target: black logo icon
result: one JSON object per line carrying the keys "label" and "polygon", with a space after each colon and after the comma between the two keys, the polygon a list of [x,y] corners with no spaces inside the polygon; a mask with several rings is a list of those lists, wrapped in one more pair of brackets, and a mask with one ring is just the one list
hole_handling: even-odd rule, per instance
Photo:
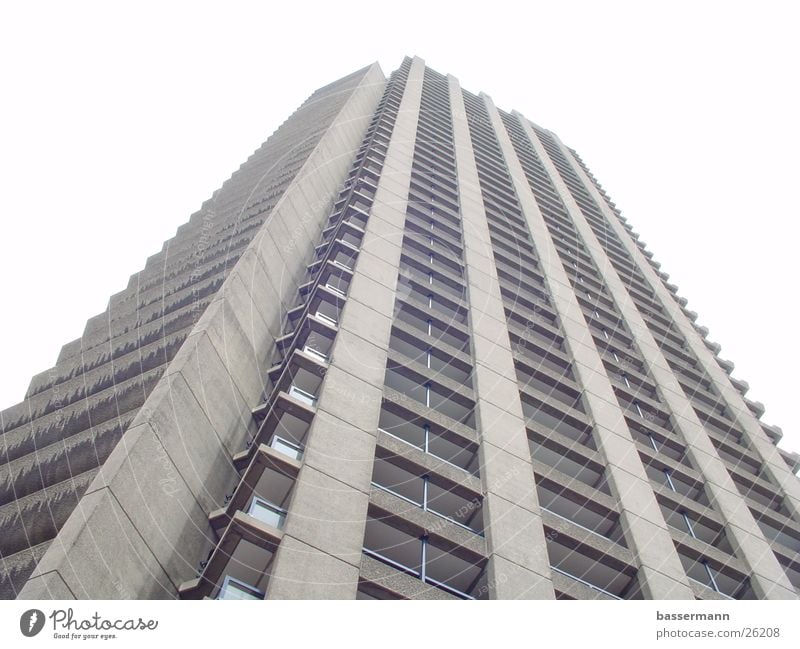
{"label": "black logo icon", "polygon": [[32,637],[38,634],[43,628],[45,621],[45,615],[41,610],[35,609],[26,610],[21,616],[20,621],[20,629],[23,635],[27,637]]}

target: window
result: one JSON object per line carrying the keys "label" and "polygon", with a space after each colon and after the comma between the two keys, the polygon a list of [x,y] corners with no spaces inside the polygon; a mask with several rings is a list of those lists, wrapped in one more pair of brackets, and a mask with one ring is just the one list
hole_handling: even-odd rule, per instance
{"label": "window", "polygon": [[218,600],[259,600],[264,599],[264,593],[261,591],[241,581],[226,575],[217,597]]}
{"label": "window", "polygon": [[278,529],[282,529],[286,516],[286,510],[258,497],[254,497],[247,512],[251,516],[262,522],[272,526]]}
{"label": "window", "polygon": [[341,289],[329,283],[326,283],[325,288],[326,288],[341,296],[346,296],[345,292]]}
{"label": "window", "polygon": [[305,345],[303,349],[304,353],[313,357],[323,362],[327,362],[327,356],[323,353],[319,351],[308,345]]}
{"label": "window", "polygon": [[310,406],[314,407],[316,404],[316,397],[312,394],[309,393],[294,385],[292,385],[289,391],[289,395],[298,400]]}
{"label": "window", "polygon": [[318,318],[331,324],[335,326],[337,325],[337,320],[325,314],[320,311],[317,311],[315,315]]}
{"label": "window", "polygon": [[483,534],[482,500],[480,496],[451,483],[440,477],[426,474],[419,475],[422,469],[411,466],[401,466],[392,462],[391,458],[377,457],[374,464],[372,479],[372,485],[392,494],[475,534]]}
{"label": "window", "polygon": [[367,521],[363,550],[365,554],[462,599],[488,599],[487,577],[483,561],[464,555],[464,551],[457,548],[448,550],[441,546],[439,541],[424,534],[418,536],[398,529],[374,517],[370,517]]}
{"label": "window", "polygon": [[303,448],[283,438],[276,435],[273,435],[269,445],[272,448],[291,458],[299,460],[303,454]]}
{"label": "window", "polygon": [[693,538],[697,538],[690,520],[686,512],[682,510],[679,513],[683,519],[688,532]]}

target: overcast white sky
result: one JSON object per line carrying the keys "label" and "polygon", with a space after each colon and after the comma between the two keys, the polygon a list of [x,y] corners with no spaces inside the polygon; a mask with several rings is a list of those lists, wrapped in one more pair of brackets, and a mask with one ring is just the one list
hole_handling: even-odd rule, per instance
{"label": "overcast white sky", "polygon": [[0,11],[0,70],[1,286],[4,312],[0,325],[0,409],[21,400],[32,375],[53,366],[61,345],[80,336],[87,318],[104,310],[108,297],[126,286],[128,278],[313,90],[377,59],[387,74],[399,65],[404,54],[421,56],[435,70],[456,75],[467,90],[488,92],[501,109],[517,109],[576,148],[672,278],[736,368],[734,375],[751,383],[750,397],[766,403],[765,421],[784,427],[784,448],[799,450],[796,369],[800,364],[796,335],[798,182],[800,139],[798,4],[789,2],[635,2],[485,2],[479,10],[464,2],[202,3],[130,3],[127,9],[107,2],[5,3]]}

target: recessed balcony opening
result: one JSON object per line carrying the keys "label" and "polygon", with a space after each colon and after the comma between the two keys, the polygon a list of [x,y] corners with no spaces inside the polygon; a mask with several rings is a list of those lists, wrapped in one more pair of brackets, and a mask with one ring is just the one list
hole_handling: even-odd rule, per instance
{"label": "recessed balcony opening", "polygon": [[409,531],[402,530],[389,523],[370,515],[366,525],[364,544],[364,553],[422,581],[463,599],[488,599],[488,591],[484,559],[468,557],[463,549],[456,547],[448,548],[442,540],[418,535]]}
{"label": "recessed balcony opening", "polygon": [[475,428],[474,402],[464,397],[457,393],[449,391],[435,383],[428,383],[429,397],[429,407],[471,428]]}
{"label": "recessed balcony opening", "polygon": [[296,349],[317,362],[328,363],[334,340],[335,332],[316,321],[306,317],[294,336],[289,340],[280,339],[278,343],[274,361],[269,373],[271,379],[278,379],[276,374],[288,355],[292,354]]}
{"label": "recessed balcony opening", "polygon": [[549,530],[551,539],[547,546],[551,569],[611,599],[626,599],[641,598],[641,593],[634,569],[608,556],[566,538],[555,530]]}
{"label": "recessed balcony opening", "polygon": [[302,418],[282,408],[275,408],[273,416],[266,418],[260,437],[266,445],[291,458],[298,460],[302,458],[310,426],[310,422],[306,418]]}
{"label": "recessed balcony opening", "polygon": [[705,428],[722,439],[732,442],[738,445],[742,445],[743,433],[736,428],[732,423],[722,421],[711,417],[706,412],[695,410],[695,412]]}
{"label": "recessed balcony opening", "polygon": [[426,353],[426,359],[429,368],[435,372],[434,377],[439,375],[463,385],[469,389],[473,389],[472,380],[472,368],[464,362],[458,360],[439,350],[435,347],[431,347]]}
{"label": "recessed balcony opening", "polygon": [[464,287],[459,283],[452,280],[429,264],[423,269],[419,268],[417,264],[411,264],[401,261],[400,268],[400,277],[413,283],[419,287],[429,287],[434,292],[445,296],[452,300],[457,304],[466,304],[466,295]]}
{"label": "recessed balcony opening", "polygon": [[731,467],[756,476],[761,475],[761,465],[745,455],[736,455],[730,452],[725,448],[714,438],[710,438],[722,460]]}
{"label": "recessed balcony opening", "polygon": [[427,540],[424,545],[426,560],[424,564],[425,570],[425,582],[433,584],[458,596],[473,599],[488,599],[488,581],[485,566],[481,563],[466,559],[443,547],[434,540]]}
{"label": "recessed balcony opening", "polygon": [[753,512],[758,524],[766,538],[781,545],[786,548],[791,550],[796,553],[800,553],[800,534],[795,530],[788,527],[780,526],[776,523],[770,521],[754,512]]}
{"label": "recessed balcony opening", "polygon": [[225,566],[222,575],[211,591],[210,598],[217,599],[252,600],[263,599],[266,591],[270,576],[269,572],[274,556],[274,552],[259,546],[245,539],[240,539]]}
{"label": "recessed balcony opening", "polygon": [[461,244],[461,239],[460,232],[446,219],[445,214],[441,211],[430,214],[419,213],[425,208],[418,203],[409,202],[410,208],[407,213],[406,226],[406,231],[428,234],[434,234],[439,237],[444,241],[450,243],[454,248],[460,248]]}
{"label": "recessed balcony opening", "polygon": [[776,554],[776,557],[784,570],[789,580],[796,590],[800,591],[800,560],[796,559],[792,560],[782,554]]}
{"label": "recessed balcony opening", "polygon": [[528,372],[531,366],[548,370],[565,379],[574,381],[570,368],[565,366],[565,361],[551,354],[539,346],[526,341],[524,345],[517,339],[512,337],[511,348],[515,363],[515,367],[522,367],[524,371]]}
{"label": "recessed balcony opening", "polygon": [[348,272],[352,272],[355,266],[357,256],[354,251],[343,247],[339,247],[329,258],[333,266]]}
{"label": "recessed balcony opening", "polygon": [[571,480],[575,480],[610,495],[610,489],[606,483],[604,467],[596,462],[582,456],[578,449],[566,449],[546,439],[546,437],[535,434],[533,438],[528,440],[533,459],[553,468],[565,475]]}
{"label": "recessed balcony opening", "polygon": [[560,490],[550,482],[543,484],[537,484],[537,491],[540,507],[560,518],[567,520],[594,534],[604,537],[627,548],[618,514],[586,498],[577,498],[575,493]]}
{"label": "recessed balcony opening", "polygon": [[294,476],[288,475],[276,468],[268,467],[263,470],[252,488],[249,498],[246,493],[256,476],[248,476],[248,483],[241,484],[242,494],[235,494],[236,501],[244,503],[243,511],[248,515],[257,520],[278,529],[282,529],[286,516],[289,501],[295,481]]}
{"label": "recessed balcony opening", "polygon": [[407,299],[414,300],[417,304],[426,306],[428,311],[447,323],[455,323],[465,326],[468,319],[466,305],[466,300],[449,297],[428,283],[418,284],[400,276],[397,283],[397,291],[398,299]]}
{"label": "recessed balcony opening", "polygon": [[411,422],[408,418],[384,408],[381,412],[379,426],[382,431],[448,463],[475,475],[479,473],[477,445],[470,443],[444,428],[426,421],[416,419]]}
{"label": "recessed balcony opening", "polygon": [[[338,240],[356,249],[360,249],[362,242],[362,235],[358,231],[348,228],[344,228],[338,232]],[[348,264],[350,268],[354,268],[354,263],[352,264]]]}
{"label": "recessed balcony opening", "polygon": [[368,213],[369,207],[359,209],[357,205],[352,204],[347,207],[345,213],[344,220],[348,223],[362,229],[365,229],[368,218]]}
{"label": "recessed balcony opening", "polygon": [[727,566],[723,566],[687,547],[676,545],[678,555],[688,578],[730,599],[754,599],[755,597],[748,578]]}
{"label": "recessed balcony opening", "polygon": [[427,246],[428,250],[441,254],[455,260],[462,260],[462,252],[461,242],[456,238],[443,233],[442,229],[438,229],[431,230],[429,225],[419,220],[416,221],[412,218],[408,218],[406,222],[405,232],[412,237],[424,242]]}
{"label": "recessed balcony opening", "polygon": [[390,411],[385,408],[382,408],[379,421],[379,429],[421,450],[425,451],[427,433],[424,422],[416,421],[410,421],[405,417]]}
{"label": "recessed balcony opening", "polygon": [[531,388],[569,407],[577,409],[581,412],[585,412],[581,399],[581,395],[580,391],[558,381],[542,372],[537,372],[528,366],[516,365],[517,378],[520,385],[524,387]]}
{"label": "recessed balcony opening", "polygon": [[662,434],[651,431],[640,424],[626,418],[626,423],[633,439],[642,444],[665,456],[690,468],[693,468],[691,462],[687,456],[685,448],[673,440],[665,438]]}
{"label": "recessed balcony opening", "polygon": [[443,262],[446,260],[451,264],[458,267],[463,267],[462,248],[450,245],[435,236],[435,232],[431,232],[429,228],[416,227],[409,229],[405,229],[403,239],[403,248],[406,250],[414,250],[426,257],[433,254],[438,261]]}
{"label": "recessed balcony opening", "polygon": [[474,428],[474,403],[456,392],[452,392],[435,383],[421,383],[417,380],[406,376],[401,370],[387,369],[385,376],[385,385],[390,388],[460,423]]}
{"label": "recessed balcony opening", "polygon": [[582,444],[591,434],[591,428],[584,423],[563,412],[559,408],[535,399],[527,395],[521,395],[523,412],[528,426],[534,430],[548,431],[553,430]]}
{"label": "recessed balcony opening", "polygon": [[653,483],[664,486],[669,490],[689,498],[694,501],[709,507],[710,503],[704,491],[702,483],[694,481],[687,477],[679,474],[665,465],[654,465],[650,459],[640,454],[646,474]]}
{"label": "recessed balcony opening", "polygon": [[311,313],[324,322],[333,326],[337,325],[340,318],[341,309],[339,305],[331,303],[325,300],[321,300],[311,312]]}
{"label": "recessed balcony opening", "polygon": [[[319,277],[317,285],[324,288],[333,293],[338,297],[342,297],[346,296],[352,276],[352,270],[343,264],[337,264],[331,261],[322,265],[319,271]],[[310,292],[313,287],[313,282],[308,282],[301,287],[301,303],[305,302],[304,294]],[[341,258],[346,259],[351,257],[345,255]]]}
{"label": "recessed balcony opening", "polygon": [[404,598],[397,594],[378,585],[362,579],[359,582],[356,596],[356,600],[403,600]]}
{"label": "recessed balcony opening", "polygon": [[420,539],[417,535],[396,528],[377,518],[369,517],[366,524],[364,543],[364,549],[367,554],[417,578],[421,575],[421,566],[422,556],[420,544]]}
{"label": "recessed balcony opening", "polygon": [[476,476],[479,474],[479,469],[477,448],[464,446],[461,439],[451,434],[445,429],[429,427],[428,431],[427,452],[448,462]]}
{"label": "recessed balcony opening", "polygon": [[746,481],[743,477],[735,473],[730,473],[731,477],[741,495],[771,510],[776,511],[784,515],[789,516],[788,512],[779,493],[767,491],[764,487],[753,482]]}
{"label": "recessed balcony opening", "polygon": [[298,339],[298,347],[306,354],[321,362],[328,362],[334,339],[326,333],[314,331],[309,331],[307,335]]}
{"label": "recessed balcony opening", "polygon": [[328,290],[315,290],[308,298],[308,305],[304,303],[290,310],[283,333],[291,333],[297,328],[299,319],[307,313],[317,318],[330,327],[336,327],[339,320],[341,311],[345,303],[345,298],[336,293]]}
{"label": "recessed balcony opening", "polygon": [[509,263],[502,257],[498,255],[494,257],[497,270],[497,278],[502,282],[516,289],[518,288],[525,291],[531,291],[538,296],[545,287],[542,278],[535,272],[528,267],[517,264],[513,265]]}
{"label": "recessed balcony opening", "polygon": [[668,503],[664,502],[659,498],[659,503],[665,520],[670,527],[685,533],[718,549],[735,556],[732,546],[728,540],[723,527],[710,520],[702,518],[690,511],[675,507]]}
{"label": "recessed balcony opening", "polygon": [[419,264],[413,255],[420,257],[425,260],[427,267],[434,270],[443,270],[462,279],[464,273],[462,260],[452,255],[439,250],[432,249],[428,240],[421,237],[422,235],[405,233],[402,243],[402,259],[407,263],[412,263]]}
{"label": "recessed balcony opening", "polygon": [[419,331],[421,340],[430,340],[432,344],[441,342],[460,351],[469,352],[469,337],[456,326],[450,326],[440,319],[411,305],[403,304],[399,299],[395,305],[395,318],[413,327]]}
{"label": "recessed balcony opening", "polygon": [[666,414],[656,410],[649,404],[633,399],[627,394],[616,388],[614,390],[621,407],[626,410],[629,414],[647,422],[671,431],[672,427],[669,418]]}
{"label": "recessed balcony opening", "polygon": [[282,391],[287,393],[293,399],[310,407],[315,407],[318,393],[324,377],[320,371],[312,371],[293,362],[289,366],[287,370],[283,372],[277,383],[277,388]]}
{"label": "recessed balcony opening", "polygon": [[376,458],[373,467],[372,484],[397,496],[421,508],[425,500],[425,492],[426,486],[423,478],[407,468],[402,467],[388,460]]}
{"label": "recessed balcony opening", "polygon": [[495,251],[499,251],[513,258],[519,259],[525,263],[531,264],[535,263],[535,257],[530,247],[518,241],[509,241],[507,237],[503,237],[497,233],[498,227],[489,226],[490,234],[490,239],[492,247]]}
{"label": "recessed balcony opening", "polygon": [[428,481],[426,499],[428,510],[468,530],[480,535],[484,534],[484,525],[481,496],[473,494],[456,486],[446,484],[433,477]]}
{"label": "recessed balcony opening", "polygon": [[430,369],[434,372],[434,376],[441,376],[471,388],[471,367],[461,359],[457,359],[443,351],[416,338],[410,338],[405,332],[395,331],[391,336],[389,345],[390,349],[400,353],[409,359]]}
{"label": "recessed balcony opening", "polygon": [[[366,181],[368,180],[360,177],[356,183],[354,191],[359,195],[359,200],[364,203],[371,204],[374,198],[377,189]],[[388,147],[382,146],[375,142],[373,142],[371,146],[372,150],[378,153],[385,155]]]}
{"label": "recessed balcony opening", "polygon": [[[512,351],[525,355],[535,361],[538,358],[536,349],[542,349],[545,353],[552,352],[559,352],[564,353],[563,342],[563,338],[547,329],[543,328],[533,320],[528,320],[526,324],[521,324],[514,330],[509,330],[509,335]],[[534,351],[527,351],[531,347]],[[525,327],[521,330],[519,327]]]}
{"label": "recessed balcony opening", "polygon": [[500,285],[502,296],[506,302],[511,301],[518,310],[532,312],[532,316],[535,320],[555,329],[558,329],[557,317],[553,312],[546,291],[535,288],[529,284],[518,280],[513,285],[509,279],[504,279]]}
{"label": "recessed balcony opening", "polygon": [[448,521],[477,534],[483,534],[482,500],[480,496],[435,474],[430,474],[400,458],[384,457],[378,456],[375,460],[372,479],[372,484]]}

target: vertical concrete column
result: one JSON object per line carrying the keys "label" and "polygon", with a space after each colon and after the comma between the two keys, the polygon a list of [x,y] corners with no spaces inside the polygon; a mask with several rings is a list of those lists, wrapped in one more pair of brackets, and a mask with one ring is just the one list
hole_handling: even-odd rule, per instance
{"label": "vertical concrete column", "polygon": [[482,94],[536,248],[555,311],[559,317],[572,358],[577,381],[582,386],[585,406],[595,424],[593,431],[599,450],[605,456],[608,479],[618,499],[625,537],[638,562],[638,574],[645,598],[655,599],[693,599],[692,592],[634,443],[624,423],[623,415],[603,366],[600,356],[591,338],[583,315],[540,210],[499,114],[490,98]]}
{"label": "vertical concrete column", "polygon": [[480,442],[480,462],[484,496],[483,502],[489,558],[488,570],[490,594],[493,599],[555,599],[525,424],[500,290],[462,92],[457,79],[448,75],[460,204],[461,208],[469,302],[469,315],[474,361],[474,386]]}
{"label": "vertical concrete column", "polygon": [[331,361],[318,398],[317,410],[309,435],[303,464],[292,496],[284,536],[276,554],[267,595],[271,599],[352,599],[356,596],[388,348],[394,309],[397,280],[425,63],[416,57],[412,64],[378,186],[331,355]]}
{"label": "vertical concrete column", "polygon": [[[694,465],[704,477],[708,497],[725,522],[730,541],[738,557],[750,568],[752,584],[759,598],[774,599],[793,599],[797,597],[792,586],[734,483],[727,469],[638,310],[599,242],[526,119],[519,116],[519,120],[537,152],[547,167],[597,267],[603,269],[607,285],[626,322],[677,428],[684,439]],[[737,420],[754,441],[760,439],[763,443],[750,446],[767,447],[773,452],[761,457],[773,470],[773,477],[785,488],[790,499],[800,485],[767,438],[760,425],[730,382],[697,332],[631,238],[616,218],[593,183],[560,140],[553,136],[566,157],[641,271],[671,318],[719,389]]]}

